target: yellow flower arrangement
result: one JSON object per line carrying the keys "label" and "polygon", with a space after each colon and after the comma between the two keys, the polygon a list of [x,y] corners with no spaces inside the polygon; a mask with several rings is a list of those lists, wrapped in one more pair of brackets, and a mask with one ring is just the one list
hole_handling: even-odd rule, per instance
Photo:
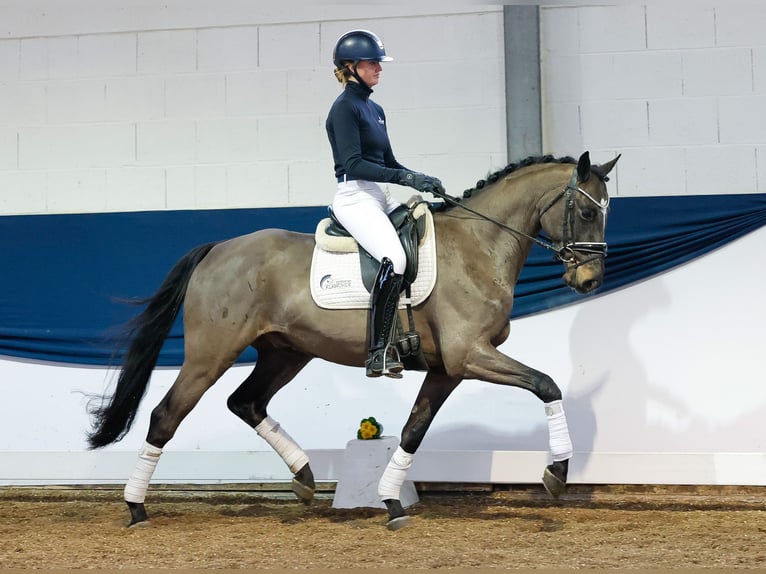
{"label": "yellow flower arrangement", "polygon": [[357,432],[357,438],[362,440],[379,439],[383,429],[382,425],[376,421],[375,417],[370,417],[362,420],[360,424],[360,427]]}

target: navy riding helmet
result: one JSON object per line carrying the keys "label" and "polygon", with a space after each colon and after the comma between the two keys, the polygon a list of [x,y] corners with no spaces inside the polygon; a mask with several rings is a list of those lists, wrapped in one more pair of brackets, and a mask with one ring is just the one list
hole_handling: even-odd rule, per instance
{"label": "navy riding helmet", "polygon": [[355,63],[364,60],[381,62],[386,61],[391,61],[394,59],[386,55],[382,41],[373,33],[369,31],[360,29],[347,32],[340,37],[336,43],[333,53],[333,61],[336,67],[340,68],[343,61],[351,61]]}

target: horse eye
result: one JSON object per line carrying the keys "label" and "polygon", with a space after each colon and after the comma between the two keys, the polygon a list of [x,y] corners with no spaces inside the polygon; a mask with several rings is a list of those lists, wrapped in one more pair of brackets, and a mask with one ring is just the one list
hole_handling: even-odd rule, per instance
{"label": "horse eye", "polygon": [[581,210],[581,216],[584,220],[588,221],[592,221],[594,220],[596,215],[596,211],[590,208],[586,208]]}

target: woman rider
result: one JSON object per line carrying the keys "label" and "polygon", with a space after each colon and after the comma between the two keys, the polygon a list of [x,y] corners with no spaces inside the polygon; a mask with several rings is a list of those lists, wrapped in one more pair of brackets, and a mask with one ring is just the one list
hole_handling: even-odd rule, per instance
{"label": "woman rider", "polygon": [[333,55],[336,79],[345,87],[331,107],[326,122],[326,128],[333,155],[337,188],[332,204],[334,216],[367,252],[381,263],[372,291],[369,318],[369,354],[365,364],[367,377],[387,376],[400,379],[403,368],[395,345],[391,344],[406,258],[397,234],[388,217],[400,205],[380,183],[393,183],[412,187],[421,192],[444,191],[441,182],[436,178],[407,169],[396,160],[388,137],[384,109],[369,98],[373,87],[378,84],[382,61],[391,61],[380,39],[372,32],[365,30],[351,30],[337,40]]}

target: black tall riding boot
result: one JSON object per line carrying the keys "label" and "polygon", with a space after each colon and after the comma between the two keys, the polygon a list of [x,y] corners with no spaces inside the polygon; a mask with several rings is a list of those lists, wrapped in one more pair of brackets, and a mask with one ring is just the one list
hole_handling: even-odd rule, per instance
{"label": "black tall riding boot", "polygon": [[396,322],[396,316],[403,277],[394,273],[392,262],[387,258],[383,258],[371,292],[371,306],[369,316],[369,355],[365,364],[367,377],[378,377],[383,375],[395,378],[402,378],[403,365],[400,360],[393,338]]}

